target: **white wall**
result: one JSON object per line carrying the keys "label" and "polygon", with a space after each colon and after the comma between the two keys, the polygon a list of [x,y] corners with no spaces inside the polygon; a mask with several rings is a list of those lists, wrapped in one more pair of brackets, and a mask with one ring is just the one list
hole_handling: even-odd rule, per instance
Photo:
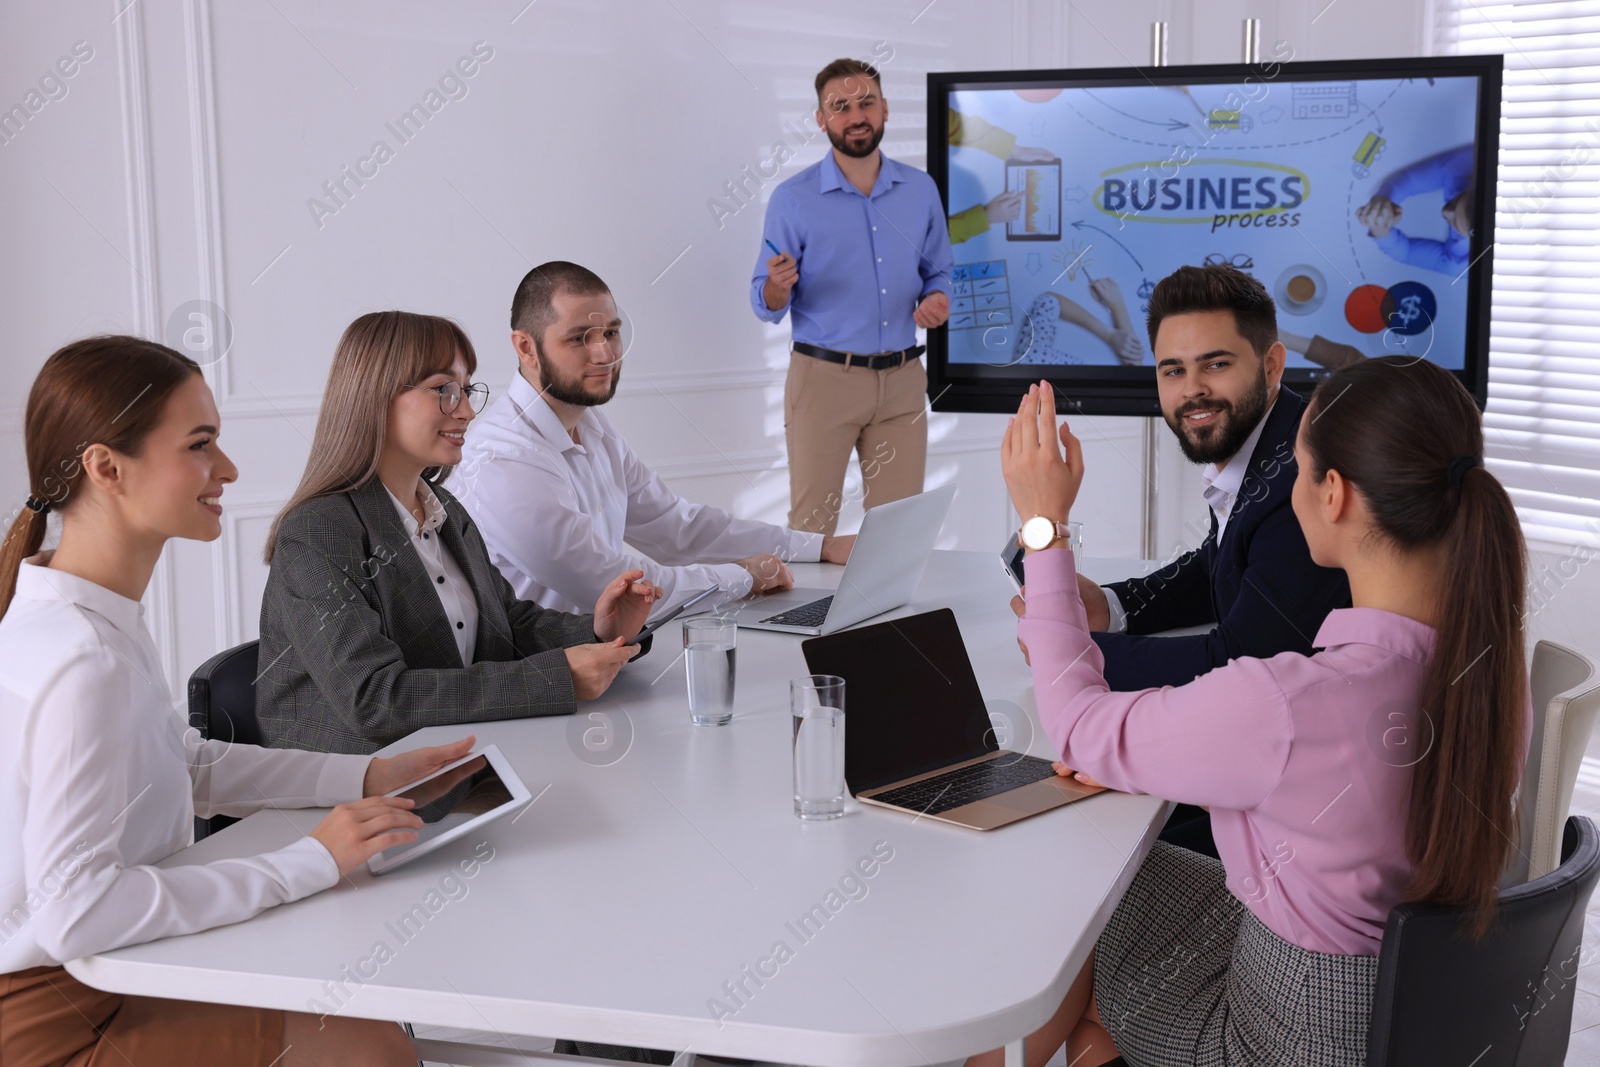
{"label": "white wall", "polygon": [[[243,471],[227,495],[226,533],[217,545],[173,544],[149,595],[153,627],[176,685],[209,653],[255,635],[265,528],[302,469],[333,344],[346,322],[369,309],[400,307],[455,316],[479,345],[481,378],[498,387],[513,373],[506,322],[511,292],[524,271],[547,258],[575,258],[608,279],[635,329],[626,376],[610,412],[645,456],[686,494],[779,522],[787,510],[780,404],[787,329],[765,327],[748,310],[744,291],[759,242],[761,204],[716,224],[706,202],[812,113],[811,75],[837,55],[881,56],[892,114],[886,151],[916,165],[924,164],[924,75],[928,70],[1145,63],[1150,20],[1170,19],[1172,63],[1237,60],[1241,17],[1262,18],[1264,51],[1285,40],[1301,60],[1423,52],[1425,0],[1114,0],[897,0],[868,4],[837,0],[506,0],[477,4],[287,0],[68,0],[0,9],[0,107],[17,102],[80,40],[94,55],[0,150],[0,199],[7,219],[0,249],[0,358],[9,390],[0,400],[0,502],[24,499],[20,417],[28,383],[50,350],[88,332],[125,331],[166,338],[198,300],[223,309],[232,347],[207,370],[226,422],[222,441]],[[990,551],[1014,528],[994,457],[1000,416],[931,415],[929,484],[958,483],[961,497],[942,544]],[[1099,418],[1082,427],[1090,473],[1083,515],[1095,554],[1137,555],[1141,518],[1142,424]],[[1163,551],[1198,539],[1199,487],[1162,431],[1159,543]],[[406,144],[387,128],[481,40],[493,55]],[[384,140],[395,155],[319,220],[306,203]],[[819,136],[791,162],[783,177],[820,157]]]}

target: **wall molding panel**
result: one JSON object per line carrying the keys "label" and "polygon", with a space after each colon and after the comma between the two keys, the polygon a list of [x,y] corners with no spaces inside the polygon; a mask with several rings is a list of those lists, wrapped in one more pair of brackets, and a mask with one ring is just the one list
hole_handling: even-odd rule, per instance
{"label": "wall molding panel", "polygon": [[[120,8],[121,16],[113,18],[117,47],[121,107],[127,232],[130,244],[133,334],[163,340],[154,197],[155,176],[151,148],[152,139],[144,14],[138,7]],[[158,561],[145,599],[152,631],[169,678],[175,681],[179,676],[177,615],[179,611],[171,555],[165,552]],[[15,418],[20,427],[24,413],[19,405]]]}
{"label": "wall molding panel", "polygon": [[[222,228],[216,120],[216,101],[211,28],[210,0],[184,0],[185,52],[189,110],[190,163],[194,209],[199,298],[225,311],[227,303],[223,272]],[[233,398],[229,360],[221,359],[206,369],[207,376],[221,404]]]}
{"label": "wall molding panel", "polygon": [[275,498],[230,502],[225,498],[223,534],[215,544],[213,554],[220,580],[215,583],[213,610],[218,652],[252,638],[258,630],[260,604],[248,602],[243,591],[243,569],[246,564],[258,566],[262,544],[244,537],[240,529],[243,523],[273,519],[284,502]]}

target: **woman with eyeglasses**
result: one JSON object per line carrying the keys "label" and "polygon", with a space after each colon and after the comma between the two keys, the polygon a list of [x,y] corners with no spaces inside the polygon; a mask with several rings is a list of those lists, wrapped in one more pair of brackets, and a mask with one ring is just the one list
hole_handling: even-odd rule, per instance
{"label": "woman with eyeglasses", "polygon": [[660,591],[635,570],[618,575],[601,593],[592,615],[571,615],[519,600],[490,560],[475,523],[441,483],[461,457],[464,430],[487,398],[487,386],[469,382],[476,365],[475,349],[459,326],[444,318],[398,311],[364,314],[346,329],[336,349],[306,471],[269,533],[266,560],[271,566],[262,605],[256,711],[268,744],[327,752],[369,753],[421,727],[574,712],[576,701],[599,697],[638,649],[622,643],[639,632]]}

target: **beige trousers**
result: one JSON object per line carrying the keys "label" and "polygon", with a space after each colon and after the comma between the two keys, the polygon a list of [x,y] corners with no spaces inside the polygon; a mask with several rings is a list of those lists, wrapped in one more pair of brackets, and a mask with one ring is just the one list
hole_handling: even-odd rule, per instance
{"label": "beige trousers", "polygon": [[859,366],[848,367],[792,351],[784,402],[784,421],[791,480],[791,505],[788,524],[793,529],[832,535],[844,504],[844,480],[851,452],[858,453],[863,475],[863,506],[868,508],[922,492],[927,450],[926,373],[920,357],[889,370],[872,370]]}

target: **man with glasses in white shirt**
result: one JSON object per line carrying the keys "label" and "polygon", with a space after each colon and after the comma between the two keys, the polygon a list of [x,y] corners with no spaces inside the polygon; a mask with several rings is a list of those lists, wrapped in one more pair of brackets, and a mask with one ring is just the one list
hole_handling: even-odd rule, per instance
{"label": "man with glasses in white shirt", "polygon": [[616,393],[623,355],[622,322],[610,289],[592,270],[557,260],[532,269],[519,284],[511,310],[512,343],[520,365],[509,389],[469,426],[462,460],[449,482],[479,526],[493,560],[521,598],[550,607],[593,603],[606,581],[621,569],[638,568],[666,593],[661,602],[669,608],[714,584],[722,589],[713,604],[790,587],[794,582],[787,561],[845,563],[855,539],[800,532],[733,516],[722,509],[681,499],[640,459],[600,408]]}

